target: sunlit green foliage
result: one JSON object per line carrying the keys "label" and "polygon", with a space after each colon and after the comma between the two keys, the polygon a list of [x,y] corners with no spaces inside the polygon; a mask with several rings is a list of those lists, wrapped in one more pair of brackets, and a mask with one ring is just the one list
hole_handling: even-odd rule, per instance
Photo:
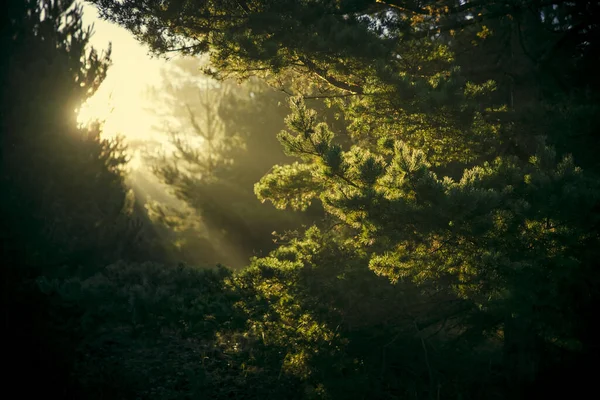
{"label": "sunlit green foliage", "polygon": [[[296,130],[296,137],[289,133],[281,134],[281,140],[287,150],[308,161],[276,170],[261,180],[256,189],[259,196],[281,206],[296,206],[318,195],[327,211],[358,232],[350,239],[354,248],[363,249],[370,257],[369,266],[375,272],[396,281],[411,278],[418,282],[442,280],[453,287],[460,296],[471,299],[484,308],[493,307],[493,312],[516,313],[529,321],[540,320],[552,341],[571,334],[563,319],[555,318],[564,295],[561,291],[566,279],[581,280],[586,267],[578,255],[598,239],[591,229],[597,222],[591,211],[599,196],[597,182],[586,178],[580,169],[574,166],[572,158],[557,159],[551,149],[543,148],[526,164],[510,156],[466,170],[459,181],[437,177],[425,160],[423,153],[400,142],[393,143],[393,152],[386,158],[357,147],[340,154],[337,146],[331,144],[332,133],[305,116],[312,114],[302,105],[292,101],[298,114],[289,120],[290,127]],[[332,163],[330,151],[339,154]],[[540,303],[550,308],[540,311]],[[542,282],[539,294],[534,288]]]}
{"label": "sunlit green foliage", "polygon": [[[293,93],[286,129],[276,135],[286,156],[269,157],[284,109],[274,105],[282,99],[266,90],[245,89],[223,103],[215,133],[241,136],[260,168],[252,171],[253,157],[198,152],[180,144],[178,156],[187,163],[183,169],[165,169],[164,177],[194,210],[234,237],[232,249],[255,245],[259,224],[270,215],[248,205],[251,182],[266,173],[253,188],[259,200],[281,209],[306,210],[319,203],[327,217],[304,232],[279,235],[274,251],[251,259],[247,268],[235,273],[221,268],[202,270],[182,264],[176,267],[155,263],[114,262],[114,247],[127,236],[119,229],[102,231],[114,239],[89,246],[88,265],[102,262],[109,267],[54,276],[37,276],[36,285],[45,295],[15,288],[14,300],[51,299],[52,318],[43,319],[38,307],[35,322],[64,350],[66,338],[74,338],[63,369],[71,374],[71,385],[90,398],[395,399],[512,399],[544,397],[562,385],[574,396],[596,382],[586,361],[597,359],[598,347],[594,326],[600,297],[599,238],[600,170],[595,153],[598,141],[598,3],[590,1],[438,1],[320,0],[186,1],[96,0],[105,16],[127,27],[157,52],[209,53],[211,76],[247,78],[255,73],[285,93]],[[41,161],[30,175],[42,177],[29,187],[25,172],[3,173],[12,196],[2,210],[16,228],[20,217],[38,213],[34,194],[42,193],[53,202],[39,225],[22,225],[20,233],[36,235],[27,245],[38,252],[37,261],[58,244],[70,251],[91,240],[67,241],[79,227],[90,227],[87,214],[106,224],[119,219],[126,204],[121,185],[119,148],[95,139],[91,158],[102,160],[103,169],[74,156],[78,178],[71,180],[100,212],[82,213],[63,191],[70,187],[65,167],[54,181],[46,177],[67,161]],[[27,118],[44,104],[30,103],[26,92],[14,105],[15,114],[3,114],[3,156],[14,138],[28,138],[42,149],[70,149],[68,140],[42,140],[42,135],[23,136],[20,123],[62,133],[46,120]],[[193,110],[184,106],[176,110],[206,142],[214,137],[196,121]],[[44,234],[45,220],[54,216],[69,228],[57,240]],[[306,105],[323,98],[341,118],[333,121]],[[183,216],[158,215],[176,229],[188,229]],[[198,121],[215,111],[207,106]],[[15,192],[8,183],[30,191]],[[52,82],[41,77],[39,88]]]}

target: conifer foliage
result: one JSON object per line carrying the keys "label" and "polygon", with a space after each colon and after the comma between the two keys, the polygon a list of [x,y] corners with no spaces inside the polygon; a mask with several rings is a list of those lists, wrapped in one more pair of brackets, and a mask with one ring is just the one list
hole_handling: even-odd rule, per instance
{"label": "conifer foliage", "polygon": [[[255,187],[256,196],[281,208],[302,210],[318,199],[331,219],[330,233],[370,270],[398,286],[413,284],[451,296],[470,307],[453,331],[445,333],[447,340],[474,340],[478,337],[501,358],[497,365],[513,391],[540,377],[567,355],[598,349],[588,335],[590,311],[597,304],[598,272],[593,249],[598,248],[598,167],[589,151],[597,140],[598,86],[589,68],[598,65],[598,2],[538,1],[268,1],[96,1],[107,18],[126,26],[159,53],[173,51],[210,55],[211,65],[206,71],[217,77],[260,75],[271,81],[294,78],[292,89],[301,97],[292,100],[288,128],[278,136],[286,152],[299,161],[275,166]],[[301,99],[325,96],[343,110],[351,142],[340,140]],[[295,251],[296,265],[309,268],[315,250],[307,236]],[[437,369],[430,361],[428,397],[455,396],[448,387],[435,394]],[[257,265],[287,270],[285,259],[277,251],[273,257],[254,261]],[[307,289],[295,279],[300,294]]]}
{"label": "conifer foliage", "polygon": [[13,250],[20,249],[21,262],[38,266],[80,262],[79,256],[88,259],[95,256],[109,260],[108,253],[117,249],[110,237],[117,226],[128,228],[124,217],[127,206],[126,190],[122,183],[123,169],[126,159],[122,142],[100,138],[101,127],[98,123],[82,129],[77,128],[76,111],[87,98],[93,94],[103,80],[110,62],[109,53],[101,54],[87,46],[92,30],[82,28],[81,9],[70,1],[10,2],[3,38],[5,55],[2,74],[3,95],[2,120],[2,204],[7,240],[14,241]]}
{"label": "conifer foliage", "polygon": [[2,13],[0,80],[2,99],[0,111],[0,236],[2,240],[2,261],[4,333],[7,340],[5,362],[11,372],[7,377],[8,391],[17,391],[27,397],[42,387],[51,392],[71,394],[70,363],[73,359],[77,333],[71,322],[77,313],[39,292],[33,280],[42,273],[54,276],[69,276],[79,269],[85,275],[108,262],[121,258],[134,258],[141,242],[141,225],[131,217],[134,205],[123,184],[124,167],[127,158],[121,141],[101,139],[101,125],[97,123],[79,129],[76,122],[76,111],[86,99],[94,93],[104,78],[110,63],[110,51],[99,53],[87,45],[92,31],[81,26],[81,7],[70,0],[7,1]]}
{"label": "conifer foliage", "polygon": [[[571,397],[580,397],[596,382],[588,362],[597,358],[598,345],[593,324],[600,300],[599,239],[600,169],[596,156],[600,94],[597,76],[600,7],[595,1],[531,0],[458,1],[362,0],[95,0],[103,16],[124,26],[158,53],[207,54],[211,61],[205,71],[214,78],[262,79],[290,95],[289,114],[277,138],[285,154],[253,185],[256,198],[279,209],[302,211],[319,205],[327,216],[305,229],[281,235],[273,251],[250,259],[242,271],[167,265],[140,243],[134,257],[124,250],[134,248],[125,212],[127,202],[122,182],[123,148],[99,138],[99,126],[87,131],[74,128],[72,110],[97,87],[106,71],[109,59],[85,48],[88,36],[80,27],[80,11],[68,1],[48,0],[11,3],[2,38],[8,61],[2,64],[3,103],[2,114],[2,217],[13,244],[10,259],[36,263],[35,285],[14,273],[15,288],[7,298],[36,311],[31,318],[8,312],[13,341],[20,325],[45,334],[46,342],[30,332],[31,347],[65,357],[53,389],[77,398],[228,399],[536,399],[568,388]],[[243,225],[250,213],[236,213],[236,190],[228,191],[228,209],[210,209],[212,197],[223,185],[248,181],[249,162],[242,153],[219,147],[239,133],[254,154],[265,154],[264,141],[244,132],[241,116],[254,113],[258,121],[273,121],[275,96],[260,94],[260,101],[244,108],[236,98],[219,110],[220,123],[210,123],[214,109],[176,109],[212,151],[201,153],[191,144],[175,140],[178,169],[165,158],[156,171],[189,203],[230,234],[239,226],[238,244],[255,233]],[[47,260],[91,267],[80,271],[41,268]],[[336,124],[313,109],[315,99],[323,100],[338,117]],[[38,370],[51,370],[47,357]]]}

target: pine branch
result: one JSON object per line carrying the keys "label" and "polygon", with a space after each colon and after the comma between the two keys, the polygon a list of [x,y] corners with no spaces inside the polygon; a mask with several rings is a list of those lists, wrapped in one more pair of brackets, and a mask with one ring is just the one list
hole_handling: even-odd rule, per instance
{"label": "pine branch", "polygon": [[337,87],[353,94],[363,94],[364,91],[362,87],[349,83],[344,82],[330,75],[323,69],[319,67],[312,61],[305,57],[301,57],[300,59],[309,70],[333,86]]}

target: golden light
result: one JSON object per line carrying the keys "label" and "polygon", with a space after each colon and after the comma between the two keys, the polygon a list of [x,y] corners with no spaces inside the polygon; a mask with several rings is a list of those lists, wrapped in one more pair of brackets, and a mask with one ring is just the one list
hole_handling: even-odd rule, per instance
{"label": "golden light", "polygon": [[[106,78],[98,90],[81,108],[78,114],[78,123],[85,125],[94,120],[104,121],[103,137],[112,137],[121,135],[129,142],[138,142],[144,140],[155,140],[164,141],[164,136],[152,131],[152,127],[157,124],[156,118],[150,110],[152,106],[145,94],[148,86],[154,84],[158,81],[160,68],[166,64],[165,60],[153,58],[149,55],[146,47],[137,42],[135,38],[126,30],[114,24],[101,20],[95,7],[86,3],[83,7],[84,11],[83,19],[84,25],[93,24],[95,32],[90,41],[92,46],[101,51],[107,48],[109,42],[112,42],[112,64],[108,71]],[[133,165],[138,164],[133,156]]]}
{"label": "golden light", "polygon": [[[106,78],[98,90],[79,110],[77,116],[78,123],[83,126],[97,120],[103,122],[102,137],[109,138],[122,135],[129,146],[131,159],[126,183],[135,191],[136,200],[143,204],[149,199],[160,200],[161,204],[180,209],[184,209],[184,203],[169,192],[169,188],[158,179],[143,161],[138,149],[153,143],[166,152],[173,150],[173,146],[166,131],[161,132],[155,128],[164,126],[165,116],[160,117],[153,110],[162,109],[161,104],[153,104],[148,95],[149,88],[161,84],[161,69],[167,67],[168,61],[151,57],[146,47],[142,45],[125,29],[100,19],[94,5],[83,3],[83,26],[94,25],[94,33],[89,43],[100,52],[108,47],[109,42],[112,43],[112,64],[108,70]],[[235,254],[237,249],[231,247],[226,253]],[[207,229],[200,220],[200,229]],[[220,246],[227,246],[227,243],[215,243]]]}
{"label": "golden light", "polygon": [[[167,60],[151,58],[146,47],[140,44],[126,29],[100,19],[95,6],[83,3],[83,26],[93,25],[94,33],[89,44],[101,52],[112,42],[111,65],[108,70],[106,78],[98,90],[79,110],[77,121],[82,126],[96,120],[103,121],[102,137],[107,138],[122,136],[129,148],[131,158],[129,163],[130,171],[126,183],[135,188],[141,193],[147,192],[150,188],[166,192],[166,188],[158,180],[146,165],[142,163],[142,158],[136,148],[152,142],[157,143],[162,146],[169,147],[168,138],[164,133],[157,132],[154,128],[161,125],[159,119],[152,111],[152,104],[147,95],[149,87],[158,83],[160,79],[160,71],[167,64]],[[176,199],[165,193],[170,202],[176,204]]]}

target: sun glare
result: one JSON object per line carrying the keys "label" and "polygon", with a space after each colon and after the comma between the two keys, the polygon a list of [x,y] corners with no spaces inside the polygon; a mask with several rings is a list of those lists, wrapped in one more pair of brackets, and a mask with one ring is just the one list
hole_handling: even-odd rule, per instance
{"label": "sun glare", "polygon": [[145,94],[148,86],[154,84],[159,78],[160,68],[165,65],[166,61],[149,57],[146,47],[137,42],[133,36],[125,29],[106,21],[101,20],[94,5],[84,4],[84,24],[88,25],[93,24],[95,33],[91,39],[91,45],[100,51],[107,48],[109,42],[112,42],[112,64],[108,71],[106,78],[98,90],[81,108],[78,114],[78,124],[85,125],[94,120],[103,121],[103,137],[123,136],[126,141],[155,140],[162,140],[161,136],[153,132],[152,128],[157,122],[155,117],[149,110],[151,105]]}

